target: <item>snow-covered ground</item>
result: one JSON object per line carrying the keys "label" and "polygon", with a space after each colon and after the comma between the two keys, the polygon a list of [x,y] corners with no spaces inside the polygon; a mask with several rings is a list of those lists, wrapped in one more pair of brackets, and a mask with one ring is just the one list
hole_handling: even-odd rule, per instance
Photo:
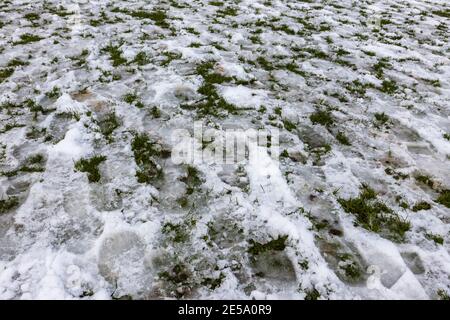
{"label": "snow-covered ground", "polygon": [[[194,299],[448,299],[450,294],[450,8],[448,1],[252,0],[219,1],[160,0],[41,1],[3,0],[0,5],[0,299],[149,299],[172,298]],[[281,155],[279,163],[260,146],[252,145],[249,161],[224,165],[198,161],[191,165],[171,162],[172,133],[179,129],[193,130],[195,120],[210,129],[262,129],[275,134],[278,129]],[[213,148],[217,141],[196,141],[203,148]]]}

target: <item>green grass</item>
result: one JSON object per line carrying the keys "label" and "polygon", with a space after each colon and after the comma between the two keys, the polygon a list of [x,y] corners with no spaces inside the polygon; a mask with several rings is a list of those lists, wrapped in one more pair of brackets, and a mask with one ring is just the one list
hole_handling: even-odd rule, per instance
{"label": "green grass", "polygon": [[14,69],[12,68],[4,68],[0,69],[0,83],[7,79],[8,78],[14,73]]}
{"label": "green grass", "polygon": [[320,124],[324,126],[331,126],[334,122],[334,121],[330,111],[320,110],[310,115],[310,119],[313,124]]}
{"label": "green grass", "polygon": [[177,203],[183,208],[184,208],[188,207],[190,203],[189,201],[189,197],[188,196],[199,190],[199,186],[202,184],[202,180],[200,176],[200,171],[196,168],[190,165],[189,164],[186,168],[186,175],[180,178],[180,181],[184,182],[186,185],[186,192],[182,196],[177,199]]}
{"label": "green grass", "polygon": [[99,129],[102,134],[108,141],[112,141],[112,137],[111,137],[115,129],[117,129],[120,125],[120,123],[116,116],[114,112],[112,112],[107,114],[99,120],[97,121],[96,122],[99,127]]}
{"label": "green grass", "polygon": [[94,156],[94,157],[87,159],[83,159],[83,158],[79,160],[75,163],[75,169],[78,171],[82,172],[86,172],[88,177],[88,181],[91,183],[94,183],[99,181],[101,177],[98,166],[107,159],[106,158],[105,156]]}
{"label": "green grass", "polygon": [[450,301],[450,295],[443,289],[439,289],[437,292],[437,294],[440,300],[449,301]]}
{"label": "green grass", "polygon": [[45,171],[45,159],[43,155],[41,154],[34,154],[36,155],[29,156],[24,162],[21,166],[13,170],[6,172],[1,172],[1,174],[6,175],[4,176],[11,177],[16,175],[20,172],[29,173],[37,172],[41,172]]}
{"label": "green grass", "polygon": [[168,222],[163,225],[162,229],[162,233],[165,234],[169,235],[171,240],[175,243],[181,243],[185,242],[190,239],[189,238],[189,234],[188,230],[185,225],[181,224],[175,224]]}
{"label": "green grass", "polygon": [[219,287],[220,287],[223,281],[226,277],[222,272],[221,272],[218,278],[210,278],[208,277],[203,279],[201,283],[202,286],[204,286],[208,287],[212,290],[214,290]]}
{"label": "green grass", "polygon": [[266,243],[259,243],[255,241],[252,239],[249,241],[250,245],[248,252],[253,255],[257,255],[267,251],[282,251],[285,249],[286,245],[286,241],[288,238],[287,234],[283,236],[280,236],[276,239],[274,239]]}
{"label": "green grass", "polygon": [[442,236],[435,234],[430,233],[426,233],[425,235],[426,237],[427,238],[433,241],[437,244],[442,245],[444,244],[444,238]]}
{"label": "green grass", "polygon": [[448,18],[450,18],[450,9],[446,9],[444,10],[440,10],[432,11],[432,13],[441,17]]}
{"label": "green grass", "polygon": [[150,63],[150,59],[145,52],[141,51],[135,57],[133,61],[136,64],[141,66],[146,65]]}
{"label": "green grass", "polygon": [[398,87],[395,81],[391,80],[385,80],[382,83],[382,85],[379,89],[380,91],[385,93],[388,94],[392,94],[398,91]]}
{"label": "green grass", "polygon": [[431,204],[427,203],[429,202],[422,201],[418,203],[417,203],[412,207],[412,211],[417,212],[423,210],[430,210],[431,208]]}
{"label": "green grass", "polygon": [[39,20],[40,16],[39,14],[35,13],[28,13],[24,15],[24,18],[30,21]]}
{"label": "green grass", "polygon": [[439,196],[436,200],[436,202],[441,204],[448,208],[450,208],[450,190],[448,189],[441,191],[441,192]]}
{"label": "green grass", "polygon": [[197,187],[199,187],[202,183],[202,181],[200,177],[200,173],[198,169],[190,165],[188,165],[186,169],[186,174],[183,178],[179,179],[187,185],[187,190],[186,192],[188,195],[193,193]]}
{"label": "green grass", "polygon": [[396,171],[391,168],[386,168],[385,171],[386,174],[391,176],[396,180],[405,179],[409,177],[409,175]]}
{"label": "green grass", "polygon": [[393,211],[382,202],[378,201],[375,191],[366,185],[361,185],[361,191],[358,197],[347,199],[339,198],[338,201],[344,210],[355,215],[357,224],[370,231],[377,232],[388,231],[390,236],[395,239],[402,239],[404,235],[410,228],[410,223],[392,212]]}
{"label": "green grass", "polygon": [[153,106],[150,111],[151,116],[156,119],[161,117],[161,112],[159,108],[155,106]]}
{"label": "green grass", "polygon": [[169,65],[172,61],[179,59],[183,56],[182,55],[181,53],[171,52],[166,51],[162,53],[166,58],[163,62],[162,60],[161,66],[165,66]]}
{"label": "green grass", "polygon": [[208,4],[214,6],[216,6],[220,7],[224,5],[224,2],[218,1],[209,1]]}
{"label": "green grass", "polygon": [[256,61],[260,67],[262,67],[264,70],[269,71],[275,70],[275,68],[272,63],[268,61],[265,57],[261,56],[257,58]]}
{"label": "green grass", "polygon": [[343,145],[350,146],[351,144],[348,138],[343,132],[339,131],[336,136],[337,141]]}
{"label": "green grass", "polygon": [[131,143],[131,147],[133,152],[136,164],[138,168],[136,171],[136,175],[138,182],[143,183],[149,184],[154,181],[162,178],[163,174],[162,168],[158,164],[155,160],[159,157],[167,157],[166,151],[162,150],[159,145],[151,141],[150,137],[144,133],[137,133],[134,137]]}
{"label": "green grass", "polygon": [[283,125],[286,130],[291,131],[295,130],[297,127],[297,125],[289,120],[285,119],[283,119]]}
{"label": "green grass", "polygon": [[35,140],[40,138],[44,136],[46,133],[46,128],[37,128],[36,126],[32,126],[26,133],[26,138]]}
{"label": "green grass", "polygon": [[375,115],[374,116],[377,123],[382,125],[386,124],[389,120],[389,118],[384,112],[382,113],[375,113]]}
{"label": "green grass", "polygon": [[17,58],[15,58],[9,61],[7,66],[10,67],[12,67],[25,66],[29,64],[28,62],[25,62]]}
{"label": "green grass", "polygon": [[14,45],[18,45],[31,43],[39,41],[43,39],[42,37],[35,35],[27,33],[26,34],[22,34],[20,37],[20,40],[13,43]]}
{"label": "green grass", "polygon": [[50,99],[56,99],[60,97],[61,96],[61,92],[60,88],[56,87],[52,87],[54,88],[50,91],[46,93],[45,92],[46,97],[48,97]]}
{"label": "green grass", "polygon": [[196,66],[196,73],[203,77],[203,83],[197,91],[205,97],[198,101],[193,105],[182,105],[181,107],[185,109],[195,109],[200,116],[212,115],[213,116],[218,117],[222,116],[224,111],[230,114],[237,114],[237,107],[229,103],[218,93],[215,85],[234,80],[230,77],[227,77],[217,73],[213,70],[215,63],[214,61],[206,61]]}
{"label": "green grass", "polygon": [[364,271],[362,270],[351,254],[345,253],[343,254],[339,254],[338,257],[340,261],[339,266],[339,268],[345,276],[346,279],[353,282],[359,280]]}
{"label": "green grass", "polygon": [[415,180],[420,183],[425,185],[432,189],[433,189],[435,184],[433,179],[430,177],[426,175],[419,175],[415,177]]}
{"label": "green grass", "polygon": [[324,52],[318,49],[314,48],[307,48],[303,50],[305,51],[311,55],[314,58],[325,60],[328,60],[329,58],[329,56]]}
{"label": "green grass", "polygon": [[217,14],[218,17],[235,16],[239,15],[238,14],[238,12],[237,8],[231,7],[227,7],[222,9],[217,10],[216,14]]}
{"label": "green grass", "polygon": [[387,61],[389,61],[388,58],[382,58],[373,66],[374,72],[375,70],[375,74],[380,80],[384,75],[384,69],[391,68],[391,64]]}
{"label": "green grass", "polygon": [[144,105],[140,100],[137,94],[133,93],[127,93],[123,98],[123,100],[127,103],[135,106],[139,108],[143,108],[144,106]]}
{"label": "green grass", "polygon": [[1,199],[0,202],[0,214],[3,214],[17,207],[19,203],[18,198],[16,197],[11,197],[11,196],[6,199]]}
{"label": "green grass", "polygon": [[445,139],[449,141],[450,141],[450,133],[444,133],[443,135],[444,139]]}
{"label": "green grass", "polygon": [[122,57],[122,50],[120,49],[120,45],[115,45],[109,44],[109,45],[101,50],[101,51],[109,54],[109,57],[112,62],[112,65],[115,67],[126,64],[127,60],[126,59]]}
{"label": "green grass", "polygon": [[367,88],[372,87],[372,85],[363,83],[362,82],[358,80],[355,80],[351,82],[346,84],[345,88],[351,93],[359,96],[363,96],[366,94]]}
{"label": "green grass", "polygon": [[152,20],[155,24],[156,25],[162,28],[168,28],[171,26],[170,25],[167,21],[167,14],[165,11],[159,10],[149,11],[141,10],[137,10],[131,11],[124,9],[117,9],[117,8],[112,11],[115,12],[120,12],[129,15],[134,18],[139,19],[148,19]]}
{"label": "green grass", "polygon": [[306,295],[305,298],[306,301],[318,300],[321,296],[318,290],[314,288],[313,289],[309,289],[305,290]]}

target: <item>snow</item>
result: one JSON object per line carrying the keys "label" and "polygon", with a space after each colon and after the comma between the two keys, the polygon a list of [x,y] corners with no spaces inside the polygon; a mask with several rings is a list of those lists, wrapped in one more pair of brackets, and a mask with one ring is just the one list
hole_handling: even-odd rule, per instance
{"label": "snow", "polygon": [[[347,0],[302,2],[285,0],[268,2],[249,0],[218,5],[209,1],[60,1],[32,2],[13,0],[0,4],[0,266],[0,299],[440,299],[450,295],[450,209],[437,198],[450,187],[450,63],[448,34],[448,0],[360,2]],[[342,200],[359,196],[362,184],[372,187],[378,200],[411,225],[402,237],[395,238],[368,228],[342,206]],[[271,135],[270,143],[279,149],[280,156],[251,140],[246,147],[249,157],[238,163],[220,163],[217,151],[233,141],[247,141],[246,133],[263,130]],[[170,159],[176,151],[172,135],[180,128],[187,136],[179,147],[193,147],[202,157],[176,163]],[[100,155],[103,161],[82,171],[74,163]],[[204,141],[194,134],[198,124],[216,140]],[[312,120],[319,110],[330,116],[332,124]],[[148,135],[151,147],[136,140],[138,133]],[[420,202],[427,202],[431,209],[417,210]],[[27,40],[26,33],[43,39]],[[90,180],[97,169],[99,181]],[[279,147],[274,143],[279,131]],[[26,13],[38,13],[37,19]],[[432,181],[421,182],[428,175]]]}

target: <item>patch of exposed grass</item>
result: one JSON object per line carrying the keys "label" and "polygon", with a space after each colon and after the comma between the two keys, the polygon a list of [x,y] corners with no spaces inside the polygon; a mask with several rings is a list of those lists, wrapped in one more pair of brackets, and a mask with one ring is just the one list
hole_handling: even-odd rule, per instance
{"label": "patch of exposed grass", "polygon": [[71,60],[74,61],[76,66],[80,67],[86,64],[86,59],[89,54],[89,50],[85,49],[83,49],[81,53],[78,55],[74,57],[70,57]]}
{"label": "patch of exposed grass", "polygon": [[20,40],[13,43],[15,45],[19,45],[31,43],[39,41],[43,39],[42,37],[35,35],[27,33],[26,34],[22,34],[20,37]]}
{"label": "patch of exposed grass", "polygon": [[289,120],[287,119],[283,119],[283,125],[286,130],[291,131],[295,130],[297,127],[297,125]]}
{"label": "patch of exposed grass", "polygon": [[46,128],[39,128],[35,126],[32,126],[26,133],[26,138],[29,139],[34,139],[34,140],[38,139],[42,137],[46,134]]}
{"label": "patch of exposed grass", "polygon": [[388,231],[390,237],[399,240],[403,238],[405,233],[410,229],[410,223],[397,215],[383,203],[377,200],[377,196],[374,190],[366,185],[361,185],[361,191],[358,197],[347,199],[339,198],[338,201],[342,207],[346,212],[354,214],[356,217],[356,222],[364,228],[370,231],[377,232]]}
{"label": "patch of exposed grass", "polygon": [[107,140],[111,141],[112,139],[111,137],[114,130],[120,126],[120,123],[116,116],[115,112],[110,112],[96,121],[100,131]]}
{"label": "patch of exposed grass", "polygon": [[8,78],[14,73],[14,69],[12,68],[4,68],[0,69],[0,83],[7,79]]}
{"label": "patch of exposed grass", "polygon": [[36,154],[27,158],[24,165],[19,169],[19,171],[24,172],[42,172],[46,169],[44,167],[45,161],[45,157],[41,154]]}
{"label": "patch of exposed grass", "polygon": [[449,141],[450,141],[450,133],[444,133],[443,135],[444,139],[445,139]]}
{"label": "patch of exposed grass", "polygon": [[135,106],[139,108],[143,108],[144,106],[144,105],[140,100],[137,94],[133,93],[127,93],[123,98],[123,100],[127,103]]}
{"label": "patch of exposed grass", "polygon": [[432,11],[432,13],[441,17],[448,18],[450,18],[450,9],[446,9],[444,10],[440,10]]}
{"label": "patch of exposed grass", "polygon": [[214,290],[219,287],[220,287],[223,281],[226,277],[224,274],[224,273],[221,272],[218,278],[211,278],[209,277],[205,278],[201,281],[201,285],[208,287],[212,290]]}
{"label": "patch of exposed grass", "polygon": [[396,92],[398,89],[398,87],[395,81],[391,80],[384,80],[382,83],[381,87],[379,89],[380,91],[388,94],[392,94]]}
{"label": "patch of exposed grass", "polygon": [[334,122],[334,120],[331,114],[331,112],[324,110],[319,110],[310,115],[310,119],[313,124],[320,124],[324,126],[331,126]]}
{"label": "patch of exposed grass", "polygon": [[120,45],[115,45],[109,44],[109,45],[101,50],[103,52],[108,53],[113,66],[115,67],[126,64],[127,60],[126,59],[122,57],[122,50],[120,49]]}
{"label": "patch of exposed grass", "polygon": [[318,290],[314,288],[310,289],[305,290],[306,295],[305,298],[306,301],[318,300],[321,296]]}
{"label": "patch of exposed grass", "polygon": [[179,179],[186,184],[186,191],[184,195],[177,199],[177,203],[183,208],[184,208],[188,207],[190,203],[189,200],[188,196],[194,193],[202,183],[202,181],[200,177],[200,173],[198,169],[190,165],[189,164],[186,168],[186,175]]}
{"label": "patch of exposed grass", "polygon": [[169,65],[172,61],[179,59],[183,56],[182,55],[181,53],[165,51],[163,54],[166,58],[161,64],[161,66],[165,66]]}
{"label": "patch of exposed grass", "polygon": [[285,249],[286,245],[286,241],[288,238],[287,234],[283,236],[280,236],[276,239],[274,239],[266,243],[261,243],[257,242],[252,239],[251,238],[249,242],[251,246],[249,247],[248,252],[253,255],[257,255],[267,251],[282,251]]}
{"label": "patch of exposed grass", "polygon": [[448,189],[446,190],[442,190],[439,196],[435,201],[447,207],[448,208],[450,208],[450,190]]}
{"label": "patch of exposed grass", "polygon": [[28,62],[25,62],[17,58],[15,58],[9,61],[7,66],[10,67],[12,67],[25,66],[29,64]]}
{"label": "patch of exposed grass", "polygon": [[391,64],[387,61],[389,61],[388,58],[382,58],[373,66],[374,72],[375,70],[375,74],[379,79],[383,78],[384,74],[384,69],[386,69],[391,68]]}
{"label": "patch of exposed grass", "polygon": [[339,142],[343,145],[350,146],[351,144],[348,138],[343,132],[339,131],[336,136],[336,138],[338,141]]}
{"label": "patch of exposed grass", "polygon": [[329,58],[329,56],[324,52],[318,49],[314,48],[307,48],[303,50],[305,51],[311,55],[314,58],[326,60],[330,59]]}
{"label": "patch of exposed grass", "polygon": [[384,113],[375,113],[375,115],[374,116],[377,123],[378,124],[382,125],[386,124],[389,120],[389,116],[387,115],[383,112]]}
{"label": "patch of exposed grass", "polygon": [[113,13],[114,12],[120,12],[129,15],[134,18],[139,19],[148,19],[152,20],[155,24],[156,25],[162,28],[168,28],[171,26],[170,25],[167,21],[167,15],[166,11],[160,10],[149,11],[143,10],[136,10],[132,11],[124,9],[114,9]]}
{"label": "patch of exposed grass", "polygon": [[197,110],[198,114],[202,116],[209,115],[220,117],[224,111],[231,114],[237,113],[237,107],[229,103],[218,93],[215,85],[234,80],[230,77],[227,77],[218,73],[213,70],[215,63],[214,61],[208,61],[200,64],[196,67],[196,71],[204,80],[202,85],[197,91],[205,97],[198,101],[193,105],[182,105],[181,107],[185,109],[193,109]]}
{"label": "patch of exposed grass", "polygon": [[219,17],[236,16],[238,15],[238,9],[230,6],[225,8],[217,10],[216,15]]}
{"label": "patch of exposed grass", "polygon": [[0,214],[3,214],[17,207],[19,203],[18,198],[16,197],[11,197],[11,196],[3,200],[2,198],[0,201]]}
{"label": "patch of exposed grass", "polygon": [[32,21],[39,20],[40,16],[38,13],[28,13],[24,15],[24,18],[30,21]]}
{"label": "patch of exposed grass", "polygon": [[160,118],[161,116],[161,111],[158,107],[154,106],[153,106],[150,111],[151,116],[155,119]]}
{"label": "patch of exposed grass", "polygon": [[188,195],[193,193],[197,187],[201,185],[202,181],[200,177],[200,173],[198,169],[190,165],[188,165],[186,169],[186,175],[180,179],[183,182],[187,185],[187,188],[186,192]]}
{"label": "patch of exposed grass", "polygon": [[359,96],[363,96],[366,94],[367,88],[369,88],[373,86],[370,84],[362,83],[362,82],[358,80],[355,80],[351,82],[346,84],[345,88],[351,93]]}
{"label": "patch of exposed grass", "polygon": [[82,158],[75,163],[75,169],[78,171],[87,173],[88,179],[90,183],[94,183],[99,181],[101,177],[98,166],[107,159],[106,158],[105,156],[94,156],[94,157],[87,159]]}
{"label": "patch of exposed grass", "polygon": [[261,56],[257,58],[256,61],[260,67],[262,67],[264,70],[269,71],[275,70],[275,68],[271,62],[267,60],[264,56]]}
{"label": "patch of exposed grass", "polygon": [[450,295],[443,289],[439,289],[437,292],[437,294],[440,300],[449,301],[450,301]]}
{"label": "patch of exposed grass", "polygon": [[160,157],[165,158],[171,154],[166,150],[165,150],[158,144],[152,141],[149,136],[144,133],[139,133],[134,136],[132,141],[131,146],[134,156],[137,167],[138,165],[138,170],[136,171],[136,175],[138,182],[143,183],[150,183],[157,180],[162,178],[163,174],[163,170],[157,162],[156,160]]}
{"label": "patch of exposed grass", "polygon": [[2,172],[2,174],[8,177],[11,177],[16,175],[20,172],[30,173],[37,172],[41,172],[45,171],[45,159],[43,155],[41,154],[34,154],[36,155],[29,156],[24,162],[21,166],[13,170],[6,172]]}
{"label": "patch of exposed grass", "polygon": [[339,269],[339,270],[347,280],[353,282],[358,281],[363,273],[363,271],[354,258],[351,254],[345,253],[343,254],[339,254],[338,256],[339,260],[340,260],[338,265]]}
{"label": "patch of exposed grass", "polygon": [[162,233],[167,235],[169,236],[171,241],[175,243],[181,243],[185,242],[190,239],[189,238],[189,231],[184,224],[175,224],[168,222],[163,225],[162,229]]}
{"label": "patch of exposed grass", "polygon": [[60,88],[59,88],[55,86],[52,90],[44,94],[50,99],[56,99],[60,97],[62,93],[61,92]]}
{"label": "patch of exposed grass", "polygon": [[430,210],[431,208],[431,204],[427,203],[429,202],[422,201],[417,203],[412,207],[412,211],[417,212],[423,210]]}
{"label": "patch of exposed grass", "polygon": [[135,57],[133,61],[135,63],[141,66],[145,65],[150,63],[150,59],[145,52],[141,51]]}
{"label": "patch of exposed grass", "polygon": [[429,176],[420,174],[421,175],[416,176],[415,179],[418,182],[427,186],[432,189],[433,189],[435,184],[434,180],[430,177]]}
{"label": "patch of exposed grass", "polygon": [[427,238],[433,241],[437,244],[442,245],[444,244],[444,238],[442,236],[435,234],[431,233],[427,233],[425,234],[426,238]]}
{"label": "patch of exposed grass", "polygon": [[0,129],[0,133],[4,133],[9,131],[15,128],[20,128],[26,126],[23,124],[18,123],[14,121],[13,122],[5,124],[3,129],[1,131]]}
{"label": "patch of exposed grass", "polygon": [[401,172],[395,171],[394,169],[390,168],[386,168],[385,171],[386,174],[391,176],[396,180],[405,179],[409,177],[409,175]]}

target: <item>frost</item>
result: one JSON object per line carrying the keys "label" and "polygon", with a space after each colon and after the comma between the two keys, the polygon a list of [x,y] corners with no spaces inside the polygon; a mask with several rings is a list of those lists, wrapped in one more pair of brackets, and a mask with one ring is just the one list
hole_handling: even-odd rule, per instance
{"label": "frost", "polygon": [[[305,1],[148,1],[138,0],[66,1],[54,0],[29,2],[13,0],[0,4],[0,299],[446,299],[450,294],[450,140],[450,74],[448,1]],[[269,134],[263,146],[252,141],[238,154],[246,160],[219,164],[217,158],[231,160],[234,154],[216,152],[226,146],[225,135],[193,136],[195,120],[201,122],[205,133],[221,133],[233,128],[235,141],[242,141],[247,130],[261,130]],[[205,156],[190,163],[174,163],[170,158],[177,150],[171,136],[180,129],[187,135],[178,148]]]}

